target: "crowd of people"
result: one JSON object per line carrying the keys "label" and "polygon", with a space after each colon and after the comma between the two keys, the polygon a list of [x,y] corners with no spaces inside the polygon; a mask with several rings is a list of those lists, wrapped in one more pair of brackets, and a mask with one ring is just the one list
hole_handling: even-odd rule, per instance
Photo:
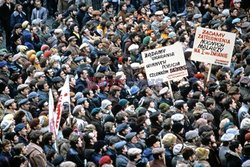
{"label": "crowd of people", "polygon": [[[0,8],[0,167],[9,167],[144,167],[250,167],[250,9],[248,0],[123,0],[15,0],[4,0]],[[159,83],[147,84],[154,82],[147,79],[141,54],[144,51],[171,45],[177,42],[182,44],[188,72],[188,76],[178,81],[171,82],[171,90],[167,83]],[[207,28],[235,33],[236,38],[230,67],[212,65],[210,78],[207,78],[210,64],[191,61],[191,56],[195,33],[197,26]],[[69,78],[70,92],[70,103],[64,103],[58,133],[54,133],[49,130],[49,92],[51,88],[55,107],[67,77]]]}

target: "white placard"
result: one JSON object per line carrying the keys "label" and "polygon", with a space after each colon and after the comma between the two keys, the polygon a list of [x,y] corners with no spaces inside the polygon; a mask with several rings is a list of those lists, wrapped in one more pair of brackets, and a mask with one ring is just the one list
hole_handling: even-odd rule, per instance
{"label": "white placard", "polygon": [[230,66],[232,54],[233,52],[235,40],[236,35],[234,33],[230,33],[228,32],[215,30],[199,27],[198,27],[196,31],[195,37],[192,54],[191,56],[191,60],[202,62],[209,63],[217,65]]}
{"label": "white placard", "polygon": [[174,44],[173,45],[155,49],[143,52],[142,51],[142,56],[144,64],[148,82],[149,85],[155,85],[164,82],[173,80],[180,79],[187,76],[188,74],[182,46],[181,43],[178,42]]}

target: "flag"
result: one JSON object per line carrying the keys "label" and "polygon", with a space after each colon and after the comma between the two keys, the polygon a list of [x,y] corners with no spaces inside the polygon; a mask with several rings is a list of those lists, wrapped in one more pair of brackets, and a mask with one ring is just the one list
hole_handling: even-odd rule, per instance
{"label": "flag", "polygon": [[[56,108],[56,119],[55,124],[56,132],[56,136],[58,133],[59,128],[62,112],[63,108],[63,104],[67,102],[70,105],[70,93],[69,80],[69,76],[67,75],[65,82],[62,88],[60,88],[61,92],[61,94],[60,94]],[[69,105],[69,109],[70,107]]]}
{"label": "flag", "polygon": [[54,111],[54,101],[51,89],[49,91],[49,132],[53,132],[51,133],[55,134],[55,121],[54,114],[55,116]]}

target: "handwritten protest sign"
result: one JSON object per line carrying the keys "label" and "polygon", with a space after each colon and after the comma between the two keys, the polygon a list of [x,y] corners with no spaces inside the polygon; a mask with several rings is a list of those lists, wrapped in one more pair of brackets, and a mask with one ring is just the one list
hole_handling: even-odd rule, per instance
{"label": "handwritten protest sign", "polygon": [[194,43],[193,47],[193,51],[191,57],[192,60],[202,62],[214,64],[219,65],[230,66],[234,45],[236,35],[233,33],[226,32],[209,29],[198,27],[196,31]]}
{"label": "handwritten protest sign", "polygon": [[158,84],[156,83],[170,81],[176,79],[180,79],[188,75],[187,70],[186,63],[184,57],[183,49],[181,44],[177,42],[176,44],[169,46],[142,52],[142,55],[146,73],[149,85]]}

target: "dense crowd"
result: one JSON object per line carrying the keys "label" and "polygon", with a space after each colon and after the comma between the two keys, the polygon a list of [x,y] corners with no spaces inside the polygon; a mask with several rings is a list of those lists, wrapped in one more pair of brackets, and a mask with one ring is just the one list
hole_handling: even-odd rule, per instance
{"label": "dense crowd", "polygon": [[[4,0],[0,8],[0,167],[75,167],[181,167],[250,167],[250,162],[250,11],[249,0],[123,0],[17,0]],[[144,51],[171,45],[177,42],[182,44],[188,72],[188,76],[178,81],[171,81],[171,90],[168,84],[147,80],[141,53]],[[207,28],[235,33],[236,38],[230,67],[212,65],[210,78],[207,78],[210,64],[192,61],[191,57],[195,34],[197,26]],[[67,76],[69,77],[70,93],[70,103],[64,103],[58,133],[49,132],[49,90],[52,89],[55,107]],[[149,86],[149,82],[157,82]]]}

